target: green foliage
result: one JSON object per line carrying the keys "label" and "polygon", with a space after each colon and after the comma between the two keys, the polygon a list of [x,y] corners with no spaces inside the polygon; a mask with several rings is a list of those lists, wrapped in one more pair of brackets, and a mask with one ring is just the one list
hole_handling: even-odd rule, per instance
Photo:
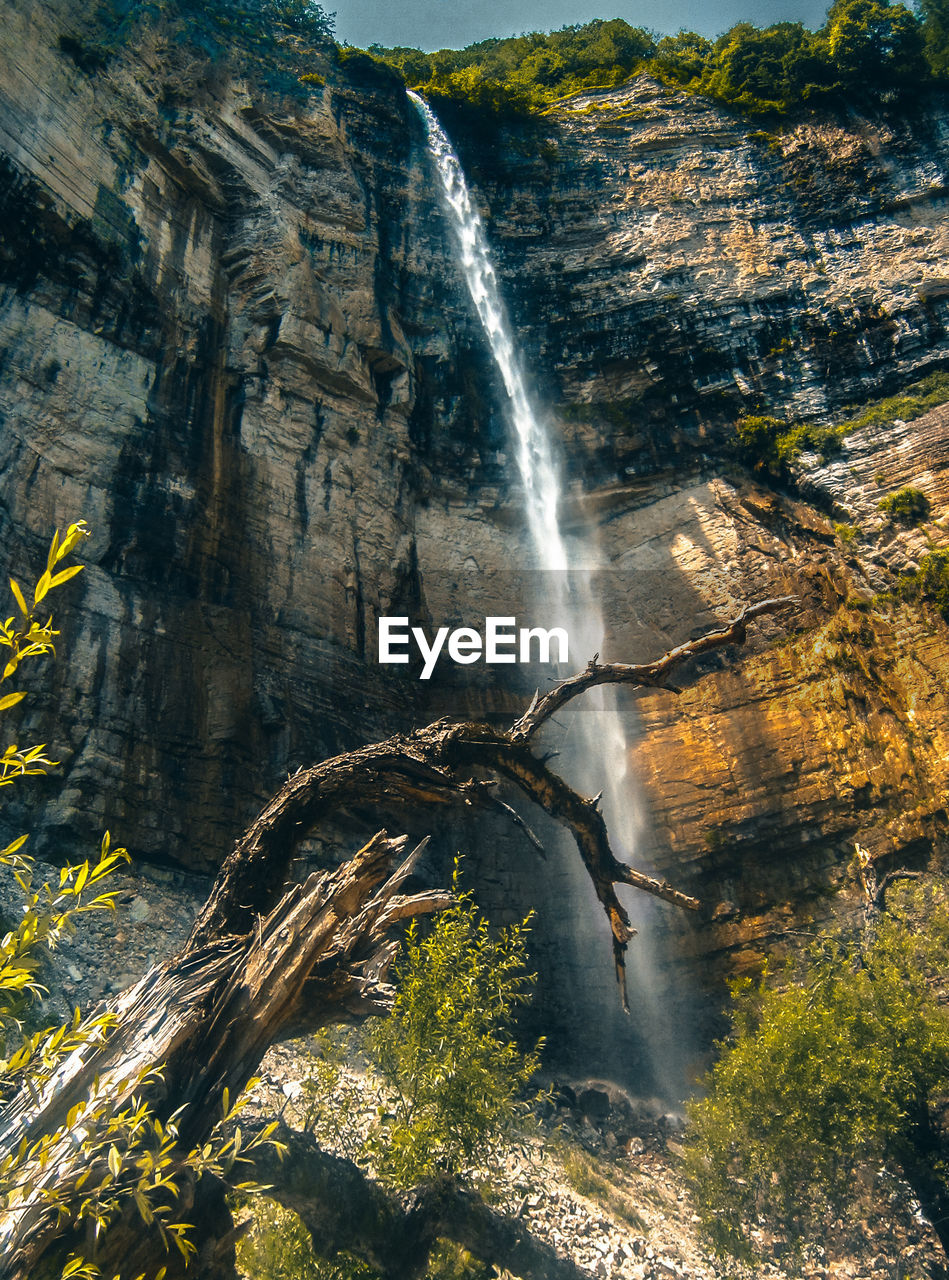
{"label": "green foliage", "polygon": [[886,92],[894,93],[913,88],[926,76],[928,70],[923,51],[924,41],[922,28],[913,12],[901,4],[892,4],[885,0],[836,0],[829,10],[823,34],[829,59],[841,88],[859,85],[862,81]]}
{"label": "green foliage", "polygon": [[767,415],[751,415],[740,419],[736,426],[736,437],[740,454],[745,462],[755,470],[763,471],[778,479],[787,478],[790,466],[805,449],[816,452],[822,461],[839,450],[844,433],[840,427],[803,423],[792,423]]}
{"label": "green foliage", "polygon": [[922,16],[922,26],[926,59],[936,76],[942,79],[949,78],[949,0],[918,0],[918,9]]}
{"label": "green foliage", "polygon": [[713,52],[713,42],[697,33],[683,30],[674,35],[666,36],[659,40],[653,53],[650,69],[669,85],[683,86],[693,84],[700,80]]}
{"label": "green foliage", "polygon": [[622,20],[597,19],[584,25],[568,26],[551,34],[532,33],[507,39],[490,39],[461,50],[442,50],[428,55],[414,49],[371,47],[370,51],[397,69],[410,85],[429,95],[433,93],[493,105],[493,110],[540,110],[564,95],[588,89],[615,86],[641,67],[656,45],[651,34]]}
{"label": "green foliage", "polygon": [[921,558],[917,573],[900,575],[897,586],[897,593],[905,600],[919,600],[933,603],[945,619],[949,622],[949,549],[939,549],[928,553]]}
{"label": "green foliage", "polygon": [[415,49],[372,46],[369,51],[399,71],[409,85],[428,95],[467,99],[496,111],[507,94],[522,107],[541,112],[569,94],[616,86],[645,70],[672,87],[715,97],[735,110],[753,113],[786,113],[817,102],[886,102],[916,94],[926,84],[949,73],[945,13],[949,0],[923,0],[923,22],[905,5],[884,0],[836,0],[822,29],[813,33],[798,22],[781,22],[765,28],[741,21],[714,41],[687,30],[657,40],[653,34],[618,19],[571,26],[546,34],[536,32],[428,54]]}
{"label": "green foliage", "polygon": [[[839,428],[846,434],[863,427],[873,425],[886,425],[897,419],[909,421],[949,401],[949,373],[938,370],[915,382],[909,384],[897,394],[873,401],[858,414],[842,422]],[[883,483],[882,474],[876,482]]]}
{"label": "green foliage", "polygon": [[514,1024],[516,1008],[528,999],[535,977],[527,971],[527,922],[492,932],[467,892],[461,892],[457,865],[454,880],[457,901],[441,912],[427,934],[413,921],[394,969],[398,989],[392,1016],[377,1023],[369,1035],[369,1051],[387,1090],[387,1106],[373,1143],[373,1157],[384,1176],[401,1187],[445,1176],[460,1177],[484,1168],[504,1137],[509,1136],[527,1105],[521,1098],[539,1064],[540,1044],[526,1054],[517,1043]]}
{"label": "green foliage", "polygon": [[[453,904],[442,911],[426,933],[414,919],[393,969],[398,989],[391,1016],[378,1022],[365,1039],[366,1052],[379,1076],[380,1119],[365,1139],[354,1122],[361,1105],[360,1091],[345,1069],[357,1046],[352,1033],[326,1032],[316,1038],[302,1094],[304,1127],[354,1161],[370,1162],[382,1177],[400,1187],[484,1172],[503,1139],[510,1136],[527,1104],[522,1097],[539,1064],[539,1048],[524,1054],[514,1038],[515,1009],[528,998],[535,977],[527,971],[526,931],[528,922],[493,932],[461,885],[456,863]],[[296,1215],[270,1201],[254,1199],[255,1222],[238,1247],[241,1269],[252,1280],[374,1280],[375,1272],[360,1261],[342,1254],[330,1261],[314,1256],[308,1234]],[[457,1246],[442,1240],[432,1254],[427,1273],[429,1280],[487,1280],[490,1271]]]}
{"label": "green foliage", "polygon": [[688,86],[717,98],[737,108],[755,113],[787,110],[792,106],[806,101],[816,93],[827,89],[827,67],[820,36],[808,31],[801,23],[783,22],[761,30],[747,22],[737,24],[716,41],[701,72]]}
{"label": "green foliage", "polygon": [[[242,1159],[240,1129],[227,1133],[242,1104],[230,1109],[225,1090],[224,1116],[207,1143],[185,1155],[179,1150],[177,1113],[162,1123],[144,1096],[161,1078],[160,1070],[148,1068],[125,1080],[112,1075],[96,1080],[93,1090],[75,1101],[61,1125],[0,1154],[0,1206],[13,1213],[24,1204],[41,1202],[50,1220],[86,1226],[92,1251],[114,1218],[133,1202],[144,1224],[155,1227],[166,1248],[174,1247],[187,1259],[195,1253],[187,1222],[180,1221],[178,1178],[183,1164],[226,1178]],[[104,882],[129,857],[125,849],[114,849],[106,832],[97,859],[62,867],[56,882],[34,886],[32,860],[21,852],[28,836],[20,836],[0,852],[0,866],[10,869],[22,895],[17,922],[0,940],[0,1082],[0,1112],[26,1094],[37,1103],[65,1058],[76,1050],[101,1045],[116,1023],[110,1012],[83,1018],[78,1007],[69,1023],[27,1034],[21,1029],[30,1005],[45,992],[37,977],[42,950],[52,950],[74,931],[76,916],[91,910],[114,910],[116,890],[103,889]],[[18,673],[23,663],[55,652],[53,618],[37,612],[49,593],[80,573],[82,566],[58,567],[88,532],[80,521],[53,538],[45,567],[29,599],[16,580],[9,581],[17,611],[0,624],[0,644],[9,652],[0,683]],[[45,746],[22,747],[8,745],[0,761],[0,786],[14,785],[21,778],[45,773],[54,763],[45,754]],[[74,1184],[48,1175],[64,1154],[81,1151],[87,1169]],[[63,1279],[90,1280],[100,1272],[83,1252],[69,1254],[63,1265]],[[0,697],[0,712],[20,704],[27,694],[21,690]],[[271,1138],[273,1125],[243,1151]]]}
{"label": "green foliage", "polygon": [[[253,1222],[237,1243],[237,1259],[240,1272],[249,1280],[380,1280],[379,1273],[365,1262],[345,1252],[338,1253],[331,1261],[314,1253],[308,1232],[297,1214],[265,1196],[256,1196],[253,1201]],[[480,1263],[454,1242],[439,1239],[432,1251],[424,1280],[490,1280],[496,1273],[494,1268]]]}
{"label": "green foliage", "polygon": [[783,1233],[800,1253],[859,1198],[861,1184],[887,1163],[898,1165],[918,1192],[920,1187],[946,1189],[946,1171],[938,1144],[932,1142],[932,1105],[949,1087],[949,1015],[939,999],[939,985],[949,970],[949,905],[942,887],[903,889],[891,911],[856,941],[833,935],[815,942],[798,972],[786,970],[777,984],[766,977],[756,989],[748,981],[736,987],[732,1030],[707,1081],[708,1096],[692,1105],[685,1163],[703,1229],[715,1251],[753,1258],[751,1228],[763,1222]]}
{"label": "green foliage", "polygon": [[378,1280],[378,1273],[366,1264],[346,1254],[341,1254],[331,1261],[318,1257],[314,1254],[309,1234],[297,1214],[265,1196],[256,1196],[253,1201],[253,1217],[249,1229],[237,1243],[237,1259],[241,1273],[250,1280]]}
{"label": "green foliage", "polygon": [[[864,427],[892,423],[895,419],[910,420],[949,400],[949,373],[936,371],[908,385],[900,393],[873,401],[851,417],[829,425],[793,422],[770,415],[748,415],[736,423],[735,436],[740,456],[746,464],[777,479],[787,479],[791,465],[805,449],[817,453],[822,462],[839,451],[846,436]],[[900,518],[911,518],[902,514],[902,508],[908,500],[900,497],[894,512],[881,504],[881,509]],[[921,520],[929,513],[916,505],[921,514],[910,517]],[[881,473],[875,479],[881,485],[886,478]]]}
{"label": "green foliage", "polygon": [[920,490],[911,486],[906,486],[886,496],[878,502],[878,509],[892,521],[910,524],[917,524],[928,518],[930,511],[930,503],[928,497]]}
{"label": "green foliage", "polygon": [[850,546],[857,541],[860,535],[860,531],[857,526],[844,522],[834,522],[833,526],[835,534],[842,544],[846,546]]}
{"label": "green foliage", "polygon": [[[124,849],[111,852],[109,834],[105,834],[98,863],[63,867],[56,889],[46,884],[34,890],[32,879],[32,860],[21,852],[29,835],[21,835],[0,852],[0,865],[11,869],[24,898],[18,922],[0,941],[0,1043],[5,1053],[13,1031],[19,1036],[25,1009],[45,991],[35,976],[41,962],[40,948],[54,949],[71,930],[74,916],[84,910],[114,908],[114,894],[105,892],[88,899],[88,890],[101,888],[101,882],[127,855]],[[53,627],[52,618],[37,612],[49,593],[69,581],[82,569],[82,565],[58,568],[87,532],[84,522],[71,525],[62,541],[57,530],[48,553],[46,566],[31,593],[30,603],[20,585],[11,577],[10,584],[17,612],[0,623],[0,646],[8,651],[0,682],[9,680],[24,662],[55,653],[54,641],[60,634]],[[43,1033],[15,1048],[13,1055],[0,1063],[0,1098],[9,1091],[23,1071],[34,1069],[37,1054],[49,1068],[76,1045],[72,1034],[63,1027],[55,1044]],[[45,755],[45,744],[22,747],[11,743],[0,758],[0,786],[11,786],[23,777],[43,775],[56,764]],[[27,697],[25,690],[0,695],[0,712],[11,710]]]}

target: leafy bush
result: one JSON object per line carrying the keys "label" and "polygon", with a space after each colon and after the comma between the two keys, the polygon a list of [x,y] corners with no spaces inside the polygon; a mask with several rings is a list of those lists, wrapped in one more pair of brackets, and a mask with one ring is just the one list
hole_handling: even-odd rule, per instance
{"label": "leafy bush", "polygon": [[878,504],[878,509],[895,522],[917,524],[928,518],[930,511],[930,502],[926,495],[919,489],[907,486],[884,497]]}
{"label": "leafy bush", "polygon": [[790,466],[805,449],[817,452],[822,462],[840,449],[843,433],[840,428],[815,424],[793,423],[768,415],[752,415],[740,419],[736,426],[736,437],[742,459],[754,469],[763,471],[778,479],[787,479]]}
{"label": "leafy bush", "polygon": [[751,1229],[763,1221],[785,1235],[800,1253],[858,1199],[862,1185],[872,1184],[885,1164],[898,1167],[946,1245],[949,1181],[938,1137],[937,1106],[949,1087],[949,1011],[941,1004],[939,987],[949,971],[949,903],[944,888],[930,885],[902,891],[894,908],[856,940],[834,935],[816,941],[798,972],[784,971],[778,984],[766,976],[757,988],[746,982],[736,987],[732,1030],[707,1081],[707,1096],[692,1105],[685,1166],[704,1231],[715,1251],[752,1259],[755,1253]]}
{"label": "leafy bush", "polygon": [[934,604],[945,619],[949,622],[949,549],[940,549],[923,555],[916,574],[901,574],[898,583],[898,591],[901,598],[927,601]]}
{"label": "leafy bush", "polygon": [[834,522],[833,526],[835,534],[840,541],[845,546],[850,546],[859,539],[860,531],[858,527],[852,524],[844,522]]}
{"label": "leafy bush", "polygon": [[527,1106],[522,1096],[539,1065],[540,1044],[525,1054],[515,1038],[515,1012],[528,999],[535,977],[527,968],[526,932],[528,921],[493,932],[468,893],[461,891],[457,864],[453,883],[457,900],[438,916],[428,934],[413,920],[402,954],[393,967],[398,990],[392,1015],[376,1023],[369,1036],[369,1053],[387,1089],[389,1105],[373,1144],[373,1156],[384,1175],[399,1187],[443,1177],[459,1177],[484,1168],[503,1138],[510,1135]]}
{"label": "leafy bush", "polygon": [[[367,1082],[379,1089],[380,1121],[364,1138],[357,1119],[362,1105],[361,1091],[345,1068],[360,1044],[350,1032],[323,1032],[310,1044],[311,1067],[301,1092],[304,1126],[329,1147],[362,1164],[370,1163],[384,1179],[400,1187],[484,1173],[503,1140],[510,1136],[527,1104],[523,1095],[539,1064],[540,1044],[525,1054],[514,1038],[514,1014],[529,995],[535,977],[527,971],[526,932],[528,921],[494,932],[480,915],[470,893],[461,893],[457,863],[453,882],[456,898],[424,932],[414,919],[393,969],[398,991],[392,1013],[360,1040],[379,1079]],[[307,1232],[296,1215],[268,1200],[254,1199],[255,1222],[239,1249],[240,1268],[253,1280],[373,1280],[375,1272],[357,1259],[340,1256],[331,1262],[314,1256]],[[432,1254],[426,1274],[429,1280],[485,1280],[493,1272],[450,1241],[440,1241]]]}
{"label": "leafy bush", "polygon": [[247,1231],[240,1239],[237,1246],[237,1256],[240,1272],[250,1280],[379,1280],[377,1271],[359,1260],[342,1254],[332,1261],[314,1255],[309,1233],[297,1214],[265,1196],[257,1196],[253,1202],[253,1219]]}

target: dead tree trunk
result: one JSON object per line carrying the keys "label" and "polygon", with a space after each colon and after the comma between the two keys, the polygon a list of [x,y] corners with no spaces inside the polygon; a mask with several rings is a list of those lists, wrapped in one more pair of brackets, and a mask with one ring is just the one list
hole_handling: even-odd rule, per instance
{"label": "dead tree trunk", "polygon": [[[98,1108],[97,1129],[143,1097],[164,1124],[177,1112],[178,1148],[182,1154],[204,1142],[222,1112],[225,1091],[234,1099],[243,1089],[269,1045],[300,1021],[314,1027],[387,1010],[392,995],[384,976],[397,945],[386,936],[397,921],[447,905],[451,895],[441,892],[405,896],[398,891],[412,868],[414,855],[392,872],[393,858],[404,852],[407,839],[389,840],[383,831],[335,873],[316,874],[288,891],[274,910],[244,936],[225,936],[191,947],[153,969],[118,999],[115,1030],[105,1041],[71,1053],[41,1090],[22,1089],[3,1111],[0,1146],[5,1155],[53,1136],[44,1157],[23,1166],[23,1193],[11,1195],[0,1217],[0,1276],[35,1280],[42,1274],[41,1261],[57,1241],[63,1250],[82,1244],[74,1213],[63,1219],[58,1205],[77,1206],[89,1194],[88,1171],[105,1178],[108,1168],[108,1148],[91,1150],[86,1141],[90,1108]],[[121,1248],[126,1275],[135,1252],[141,1226]],[[146,1247],[156,1269],[154,1239]],[[127,1174],[130,1193],[135,1171]]]}
{"label": "dead tree trunk", "polygon": [[[45,1083],[24,1086],[0,1107],[0,1160],[9,1159],[18,1183],[0,1213],[0,1280],[40,1280],[49,1259],[80,1243],[79,1204],[111,1177],[104,1149],[90,1157],[96,1129],[143,1094],[162,1124],[177,1115],[176,1160],[206,1139],[217,1120],[225,1090],[236,1097],[273,1041],[290,1033],[387,1010],[392,995],[384,979],[396,946],[386,934],[400,919],[444,905],[444,893],[405,896],[400,891],[412,859],[392,874],[392,862],[406,844],[378,834],[345,867],[287,887],[296,845],[325,816],[348,801],[382,806],[457,803],[496,806],[491,776],[504,778],[571,831],[612,930],[617,975],[625,998],[624,954],[633,931],[615,888],[626,884],[691,910],[697,900],[616,860],[596,801],[581,797],[530,750],[533,734],[555,711],[590,687],[607,682],[666,688],[673,669],[699,653],[744,641],[748,621],[791,605],[791,597],[751,605],[727,626],[673,650],[655,662],[636,666],[590,662],[585,671],[538,698],[507,732],[485,724],[445,720],[324,762],[293,775],[234,846],[184,948],[119,997],[111,1036],[71,1053]],[[124,1273],[136,1275],[131,1258],[142,1255],[141,1234],[124,1217],[108,1247],[124,1256]],[[138,1268],[150,1275],[162,1262],[153,1261]]]}

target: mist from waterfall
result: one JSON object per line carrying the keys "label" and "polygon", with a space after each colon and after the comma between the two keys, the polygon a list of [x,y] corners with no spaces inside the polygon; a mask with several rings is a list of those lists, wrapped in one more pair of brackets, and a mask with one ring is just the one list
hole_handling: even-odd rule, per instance
{"label": "mist from waterfall", "polygon": [[[435,114],[419,95],[408,93],[423,120],[442,195],[458,246],[460,266],[507,395],[506,409],[522,487],[533,569],[542,570],[545,619],[567,627],[573,667],[602,650],[606,630],[602,610],[594,590],[595,573],[606,568],[592,529],[574,526],[567,534],[562,513],[564,487],[554,442],[546,421],[533,402],[508,321],[482,220],[472,201],[461,165]],[[613,688],[597,688],[584,696],[584,708],[571,704],[571,728],[556,745],[561,756],[557,766],[571,784],[587,794],[602,792],[601,806],[615,853],[621,860],[632,861],[642,823],[634,779],[629,775],[627,735]],[[631,1012],[657,1088],[668,1097],[683,1096],[688,1039],[662,1006],[655,968],[654,914],[658,905],[637,893],[620,891],[638,934],[626,954]],[[615,1038],[617,1059],[623,1055],[622,1042],[636,1032],[621,1011],[611,967],[579,992],[588,1026],[601,1036]],[[574,849],[565,861],[575,899],[589,901],[584,917],[570,922],[580,952],[595,947],[610,956],[609,928]]]}

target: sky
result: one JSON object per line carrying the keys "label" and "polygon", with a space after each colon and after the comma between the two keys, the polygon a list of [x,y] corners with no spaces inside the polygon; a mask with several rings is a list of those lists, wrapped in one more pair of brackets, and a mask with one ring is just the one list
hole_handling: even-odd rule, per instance
{"label": "sky", "polygon": [[413,46],[429,51],[440,48],[459,48],[492,36],[502,37],[534,30],[547,31],[597,18],[624,18],[628,23],[670,34],[684,28],[714,37],[739,21],[750,21],[761,27],[780,21],[801,21],[812,28],[822,25],[830,0],[709,0],[701,4],[696,0],[394,0],[326,0],[325,9],[336,12],[336,39],[362,47],[372,44]]}

